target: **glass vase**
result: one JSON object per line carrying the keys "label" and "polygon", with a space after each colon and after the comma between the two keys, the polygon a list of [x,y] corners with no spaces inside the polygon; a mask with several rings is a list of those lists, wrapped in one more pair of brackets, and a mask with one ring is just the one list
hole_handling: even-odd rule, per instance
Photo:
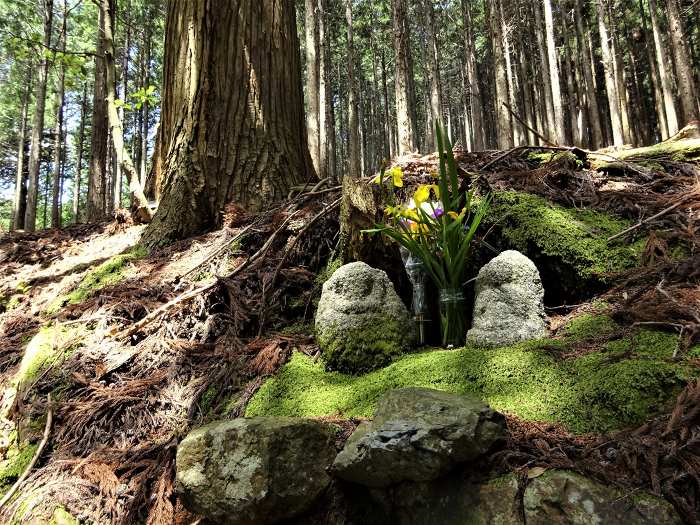
{"label": "glass vase", "polygon": [[412,303],[412,311],[416,327],[417,337],[417,341],[419,345],[424,345],[426,341],[427,305],[426,296],[426,275],[423,262],[418,258],[410,255],[405,263],[405,267],[413,288]]}
{"label": "glass vase", "polygon": [[442,343],[445,348],[456,348],[464,345],[466,337],[467,326],[465,297],[461,289],[450,288],[439,290],[439,299],[441,326]]}

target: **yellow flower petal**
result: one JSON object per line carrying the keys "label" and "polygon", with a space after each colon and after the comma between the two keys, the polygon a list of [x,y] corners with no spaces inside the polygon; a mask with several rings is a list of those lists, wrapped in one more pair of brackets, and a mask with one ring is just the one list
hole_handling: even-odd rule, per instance
{"label": "yellow flower petal", "polygon": [[416,191],[413,198],[415,203],[415,207],[420,207],[422,203],[426,202],[430,196],[430,185],[421,185]]}
{"label": "yellow flower petal", "polygon": [[452,211],[450,211],[447,213],[452,219],[456,220],[460,217],[459,216],[456,212]]}
{"label": "yellow flower petal", "polygon": [[372,182],[375,184],[381,184],[381,180],[382,176],[381,174],[378,174],[373,180]]}
{"label": "yellow flower petal", "polygon": [[392,182],[394,187],[400,188],[403,187],[403,172],[400,167],[394,167],[391,171]]}

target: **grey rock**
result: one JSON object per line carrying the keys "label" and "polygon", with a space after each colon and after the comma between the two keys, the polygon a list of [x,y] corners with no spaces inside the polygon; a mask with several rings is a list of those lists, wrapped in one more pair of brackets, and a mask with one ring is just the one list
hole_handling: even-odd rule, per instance
{"label": "grey rock", "polygon": [[476,397],[451,394],[435,390],[419,388],[404,388],[387,392],[379,401],[374,420],[370,423],[363,423],[357,428],[333,463],[332,472],[342,479],[370,487],[383,487],[405,481],[429,481],[444,475],[458,464],[478,459],[506,437],[505,421],[502,415],[494,411]]}
{"label": "grey rock", "polygon": [[315,321],[317,341],[322,350],[325,363],[329,369],[350,373],[363,373],[386,365],[408,348],[413,339],[414,327],[409,314],[385,272],[361,262],[354,262],[340,267],[323,286]]}
{"label": "grey rock", "polygon": [[627,494],[615,488],[610,487],[568,471],[554,470],[534,479],[526,489],[523,498],[524,504],[525,520],[528,525],[546,525],[553,524],[586,525],[620,524],[633,525],[664,525],[681,524],[682,520],[669,502],[645,493],[633,491]]}
{"label": "grey rock", "polygon": [[502,253],[487,264],[480,270],[476,282],[476,295],[472,327],[467,334],[467,342],[477,346],[490,347],[503,346],[527,340],[546,337],[546,318],[543,301],[544,293],[539,273],[534,263],[520,252],[510,250]]}
{"label": "grey rock", "polygon": [[479,483],[459,476],[451,475],[431,482],[423,483],[408,483],[399,485],[392,495],[394,506],[392,514],[396,517],[396,522],[401,525],[520,525],[524,523],[520,511],[520,499],[518,495],[518,482],[514,474]]}
{"label": "grey rock", "polygon": [[331,426],[314,421],[290,418],[259,417],[215,422],[193,431],[179,444],[176,459],[176,471],[177,489],[189,509],[218,523],[233,525],[268,524],[296,516],[308,509],[332,481],[326,471],[336,453]]}

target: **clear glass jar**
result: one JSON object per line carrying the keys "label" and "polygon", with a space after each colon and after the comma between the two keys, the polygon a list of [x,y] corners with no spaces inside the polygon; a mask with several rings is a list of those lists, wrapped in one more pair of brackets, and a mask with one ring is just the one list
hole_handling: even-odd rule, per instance
{"label": "clear glass jar", "polygon": [[464,345],[466,338],[467,325],[466,312],[466,303],[463,291],[460,289],[449,288],[451,289],[440,289],[439,294],[440,313],[442,344],[447,348],[457,348]]}

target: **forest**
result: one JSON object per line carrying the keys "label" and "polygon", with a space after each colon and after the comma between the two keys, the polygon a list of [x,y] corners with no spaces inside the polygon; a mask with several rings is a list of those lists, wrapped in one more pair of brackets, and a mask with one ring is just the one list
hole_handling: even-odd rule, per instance
{"label": "forest", "polygon": [[93,524],[441,524],[700,524],[700,0],[0,0],[0,523]]}

